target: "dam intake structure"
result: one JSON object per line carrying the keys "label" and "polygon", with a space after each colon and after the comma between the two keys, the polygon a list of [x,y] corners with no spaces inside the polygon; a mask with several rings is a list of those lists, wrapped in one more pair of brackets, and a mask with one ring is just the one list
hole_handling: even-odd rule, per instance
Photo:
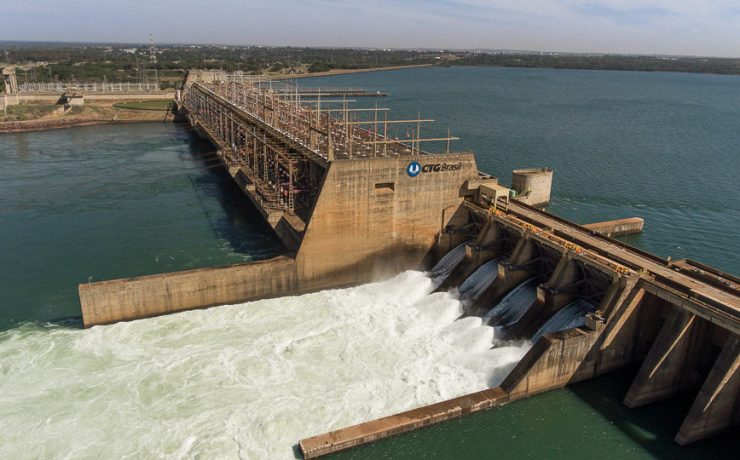
{"label": "dam intake structure", "polygon": [[[642,228],[642,221],[625,226],[607,222],[591,228],[573,223],[537,208],[548,200],[552,170],[545,168],[517,171],[519,194],[478,170],[474,154],[450,152],[452,137],[424,138],[419,135],[424,119],[388,120],[385,108],[350,109],[345,99],[332,101],[303,93],[272,89],[263,83],[217,71],[190,71],[177,101],[179,117],[215,146],[219,160],[286,247],[286,255],[259,262],[82,284],[79,293],[85,327],[160,315],[180,311],[363,284],[410,270],[424,271],[430,281],[425,302],[443,309],[454,300],[450,329],[457,332],[454,340],[478,350],[495,348],[501,340],[527,344],[526,353],[501,380],[484,390],[299,441],[304,457],[313,458],[506,403],[624,368],[640,367],[624,402],[633,408],[688,392],[696,398],[675,438],[681,445],[697,441],[738,425],[740,378],[740,279],[692,260],[670,261],[606,237]],[[391,128],[397,124],[414,126],[413,137],[396,138]],[[431,153],[420,148],[426,142],[447,144],[443,153]]]}

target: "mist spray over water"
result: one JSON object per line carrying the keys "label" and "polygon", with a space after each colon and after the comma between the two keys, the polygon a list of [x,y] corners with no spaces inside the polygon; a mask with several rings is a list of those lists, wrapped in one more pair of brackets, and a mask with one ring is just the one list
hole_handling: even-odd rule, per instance
{"label": "mist spray over water", "polygon": [[493,330],[474,317],[456,321],[462,312],[462,304],[448,293],[432,293],[434,282],[422,273],[411,271],[384,282],[353,288],[186,312],[156,318],[82,330],[26,325],[0,333],[0,430],[0,458],[98,458],[103,451],[108,458],[191,458],[201,455],[208,458],[293,458],[298,439],[497,385],[531,345],[502,343],[492,349]]}

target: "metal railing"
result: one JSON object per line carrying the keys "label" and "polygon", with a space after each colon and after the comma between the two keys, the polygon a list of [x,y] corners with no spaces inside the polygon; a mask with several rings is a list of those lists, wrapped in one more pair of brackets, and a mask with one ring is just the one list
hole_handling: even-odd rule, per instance
{"label": "metal railing", "polygon": [[139,92],[149,92],[160,91],[159,83],[151,82],[144,83],[140,82],[121,82],[117,83],[107,82],[95,82],[91,83],[75,82],[24,82],[19,85],[19,92],[26,93],[62,93],[66,91],[77,91],[87,93]]}

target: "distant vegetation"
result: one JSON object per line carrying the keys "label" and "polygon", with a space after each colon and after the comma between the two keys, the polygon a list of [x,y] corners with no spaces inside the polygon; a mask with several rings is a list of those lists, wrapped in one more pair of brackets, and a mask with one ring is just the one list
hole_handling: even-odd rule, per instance
{"label": "distant vegetation", "polygon": [[14,105],[8,106],[6,110],[7,115],[3,117],[3,113],[0,109],[0,121],[21,121],[37,119],[48,115],[59,106],[51,104],[22,104],[18,105]]}
{"label": "distant vegetation", "polygon": [[329,64],[321,62],[317,62],[310,65],[307,70],[310,73],[321,72],[325,72],[331,70],[332,68]]}
{"label": "distant vegetation", "polygon": [[454,62],[457,65],[467,65],[513,67],[575,69],[612,70],[686,72],[724,74],[740,74],[740,59],[688,57],[606,55],[541,54],[481,54],[469,54]]}
{"label": "distant vegetation", "polygon": [[178,85],[187,69],[196,68],[241,71],[253,74],[273,73],[290,74],[312,73],[335,69],[352,69],[423,64],[580,69],[694,72],[724,74],[740,74],[740,59],[651,56],[597,55],[551,53],[516,53],[426,50],[334,49],[291,47],[221,46],[191,45],[159,45],[153,50],[156,60],[152,60],[148,47],[140,44],[81,44],[0,42],[0,59],[7,63],[18,65],[17,73],[19,82],[77,81],[84,82],[120,82],[153,81],[156,77],[164,88],[172,88]]}
{"label": "distant vegetation", "polygon": [[[288,74],[324,71],[334,69],[350,69],[435,63],[439,60],[440,52],[428,51],[337,49],[323,49],[284,47],[212,46],[160,46],[155,49],[156,62],[151,61],[147,45],[111,45],[28,43],[0,43],[0,50],[5,52],[4,62],[17,65],[18,83],[60,81],[101,82],[154,81],[155,73],[163,87],[174,87],[183,77],[185,70],[194,68],[239,71],[254,74],[271,72]],[[455,55],[446,55],[447,59],[455,59]]]}

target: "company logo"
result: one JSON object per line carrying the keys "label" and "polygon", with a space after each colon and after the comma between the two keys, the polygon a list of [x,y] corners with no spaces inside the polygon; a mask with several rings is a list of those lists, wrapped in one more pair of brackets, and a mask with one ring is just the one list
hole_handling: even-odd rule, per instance
{"label": "company logo", "polygon": [[420,173],[422,169],[421,165],[417,162],[414,161],[409,164],[406,169],[407,174],[411,177],[415,177]]}
{"label": "company logo", "polygon": [[462,163],[460,162],[451,164],[445,163],[431,164],[421,165],[415,161],[409,164],[406,169],[407,174],[411,177],[415,177],[421,173],[443,172],[446,171],[456,171],[462,169]]}

